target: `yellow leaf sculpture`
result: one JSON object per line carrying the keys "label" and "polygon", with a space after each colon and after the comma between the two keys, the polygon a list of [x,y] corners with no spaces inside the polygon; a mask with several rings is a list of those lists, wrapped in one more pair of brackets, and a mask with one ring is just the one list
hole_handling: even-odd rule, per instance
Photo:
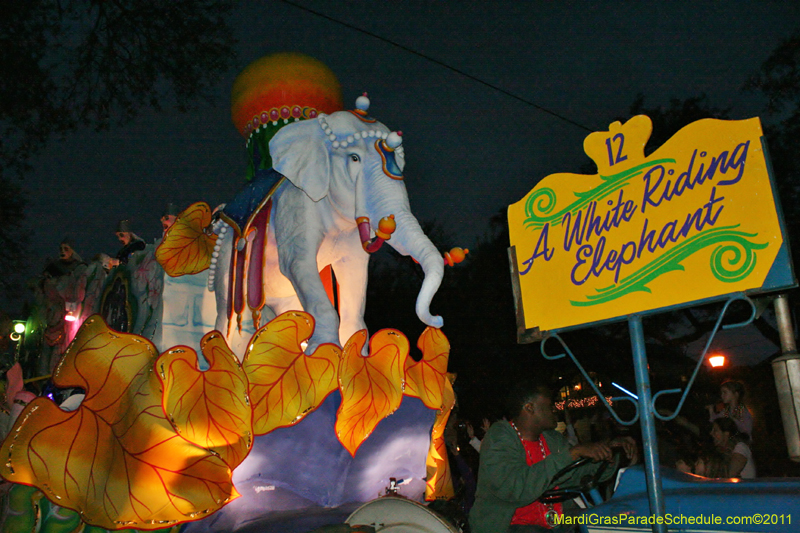
{"label": "yellow leaf sculpture", "polygon": [[215,234],[208,235],[203,231],[211,222],[211,210],[207,203],[199,202],[192,205],[178,215],[173,225],[168,229],[156,251],[156,259],[167,274],[173,277],[198,273],[206,269],[210,266],[212,252],[217,238]]}
{"label": "yellow leaf sculpture", "polygon": [[201,341],[201,350],[210,367],[204,372],[198,368],[196,352],[190,348],[181,346],[170,349],[157,359],[156,368],[163,387],[162,403],[164,411],[178,433],[191,442],[218,453],[232,470],[247,456],[252,445],[252,412],[248,396],[248,383],[237,357],[228,347],[221,333],[214,331],[205,335]]}
{"label": "yellow leaf sculpture", "polygon": [[429,501],[440,499],[449,499],[455,496],[444,437],[444,432],[455,401],[455,394],[450,379],[445,379],[443,388],[442,403],[435,420],[432,432],[430,448],[426,462],[426,484],[425,499]]}
{"label": "yellow leaf sculpture", "polygon": [[418,363],[411,358],[406,359],[405,377],[406,381],[405,395],[420,398],[429,409],[439,409],[442,405],[450,347],[449,341],[440,329],[429,327],[424,330],[418,341],[417,346],[423,352],[423,357]]}
{"label": "yellow leaf sculpture", "polygon": [[403,394],[405,362],[409,352],[409,344],[407,338],[401,333],[395,330],[381,330],[373,336],[370,342],[370,355],[364,358],[360,353],[365,344],[367,335],[365,329],[355,333],[345,345],[339,371],[339,385],[342,401],[338,411],[335,428],[338,439],[353,457],[358,449],[382,419],[391,414],[400,406]]}
{"label": "yellow leaf sculpture", "polygon": [[3,458],[0,474],[9,481],[36,486],[53,502],[79,512],[85,523],[109,529],[130,528],[152,530],[199,518],[218,509],[238,495],[232,484],[230,467],[212,452],[191,443],[177,434],[164,415],[158,378],[153,370],[157,353],[152,343],[142,337],[110,331],[101,318],[96,315],[87,319],[54,373],[53,382],[60,387],[81,387],[87,392],[83,402],[75,411],[65,412],[47,398],[36,398],[22,413],[0,450]]}
{"label": "yellow leaf sculpture", "polygon": [[278,316],[263,327],[255,334],[245,356],[243,366],[249,381],[249,393],[253,408],[254,432],[258,435],[267,433],[277,428],[296,424],[307,414],[317,408],[327,396],[337,388],[337,369],[341,355],[341,349],[331,344],[323,344],[310,356],[305,355],[300,344],[311,336],[314,328],[313,318],[308,313],[292,311]]}

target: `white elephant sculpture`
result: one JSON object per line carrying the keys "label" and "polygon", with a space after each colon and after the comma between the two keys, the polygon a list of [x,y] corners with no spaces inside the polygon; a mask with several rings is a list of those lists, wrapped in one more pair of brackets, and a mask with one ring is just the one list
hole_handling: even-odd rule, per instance
{"label": "white elephant sculpture", "polygon": [[[404,162],[401,132],[394,132],[367,115],[368,102],[366,95],[358,98],[355,111],[342,111],[283,126],[269,142],[272,170],[262,183],[252,183],[247,213],[234,220],[231,203],[222,209],[212,228],[218,236],[208,284],[216,293],[218,316],[216,326],[220,331],[231,331],[231,320],[249,306],[257,316],[265,305],[276,315],[289,310],[303,309],[315,318],[316,327],[306,349],[309,355],[322,343],[345,344],[352,334],[366,327],[364,320],[369,255],[385,240],[402,255],[411,255],[422,267],[425,277],[416,302],[416,313],[424,324],[439,328],[443,323],[442,317],[431,315],[430,305],[443,277],[444,260],[411,213],[402,173]],[[319,273],[326,265],[332,265],[340,289],[338,315],[328,296]],[[268,203],[263,192],[268,189],[273,193]],[[392,232],[391,215],[397,229]]]}

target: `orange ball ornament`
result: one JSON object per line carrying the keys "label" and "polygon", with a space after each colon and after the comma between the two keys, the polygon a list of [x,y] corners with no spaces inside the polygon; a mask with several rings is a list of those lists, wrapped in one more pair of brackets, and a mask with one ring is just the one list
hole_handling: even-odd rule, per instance
{"label": "orange ball ornament", "polygon": [[379,222],[379,232],[388,235],[383,239],[388,240],[388,238],[396,229],[396,224],[393,213],[387,217],[383,217]]}
{"label": "orange ball ornament", "polygon": [[468,253],[469,253],[469,249],[463,249],[459,247],[453,247],[449,252],[445,252],[444,257],[445,264],[449,266],[453,266],[463,261]]}

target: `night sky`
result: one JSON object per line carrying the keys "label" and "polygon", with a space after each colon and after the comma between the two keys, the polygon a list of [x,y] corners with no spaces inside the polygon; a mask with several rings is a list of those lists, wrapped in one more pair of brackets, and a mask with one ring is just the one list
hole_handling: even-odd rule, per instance
{"label": "night sky", "polygon": [[[259,57],[276,51],[299,51],[326,63],[341,81],[346,106],[352,108],[356,97],[367,90],[372,101],[370,113],[391,128],[403,130],[407,164],[405,174],[413,211],[420,220],[437,220],[454,238],[448,246],[472,246],[487,232],[489,218],[527,193],[543,177],[554,172],[576,172],[589,160],[581,148],[587,130],[396,46],[282,1],[242,1],[230,22],[239,40],[239,64],[217,85],[217,106],[205,106],[190,114],[144,111],[134,123],[101,133],[82,130],[50,146],[32,162],[35,168],[23,182],[30,199],[27,223],[31,237],[34,268],[42,268],[46,256],[55,257],[59,241],[68,234],[85,260],[102,251],[113,255],[120,246],[113,234],[118,219],[131,218],[135,232],[150,242],[160,234],[159,218],[167,201],[183,207],[201,199],[214,206],[230,199],[242,185],[245,167],[244,141],[232,125],[229,108],[231,84],[241,68]],[[741,93],[741,85],[800,23],[800,1],[660,2],[463,2],[399,2],[298,0],[299,4],[423,54],[592,130],[603,130],[616,117],[625,117],[637,94],[644,93],[648,107],[705,93],[713,107],[732,107],[731,118],[747,118],[761,114],[764,102],[760,94]]]}

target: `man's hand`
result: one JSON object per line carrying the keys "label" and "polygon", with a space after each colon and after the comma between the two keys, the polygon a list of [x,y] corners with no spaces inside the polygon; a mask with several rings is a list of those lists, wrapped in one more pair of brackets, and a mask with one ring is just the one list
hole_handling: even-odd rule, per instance
{"label": "man's hand", "polygon": [[635,441],[629,436],[614,438],[609,444],[610,447],[622,447],[631,466],[638,462],[638,447]]}
{"label": "man's hand", "polygon": [[583,457],[591,459],[594,461],[611,461],[612,457],[612,452],[610,446],[605,443],[600,442],[596,443],[578,444],[570,450],[573,461]]}
{"label": "man's hand", "polygon": [[613,453],[611,448],[618,447],[623,449],[631,464],[635,464],[638,460],[638,448],[635,441],[630,437],[620,437],[606,443],[602,442],[595,443],[581,444],[574,447],[570,450],[573,460],[583,457],[589,458],[595,461],[611,461],[613,458]]}

